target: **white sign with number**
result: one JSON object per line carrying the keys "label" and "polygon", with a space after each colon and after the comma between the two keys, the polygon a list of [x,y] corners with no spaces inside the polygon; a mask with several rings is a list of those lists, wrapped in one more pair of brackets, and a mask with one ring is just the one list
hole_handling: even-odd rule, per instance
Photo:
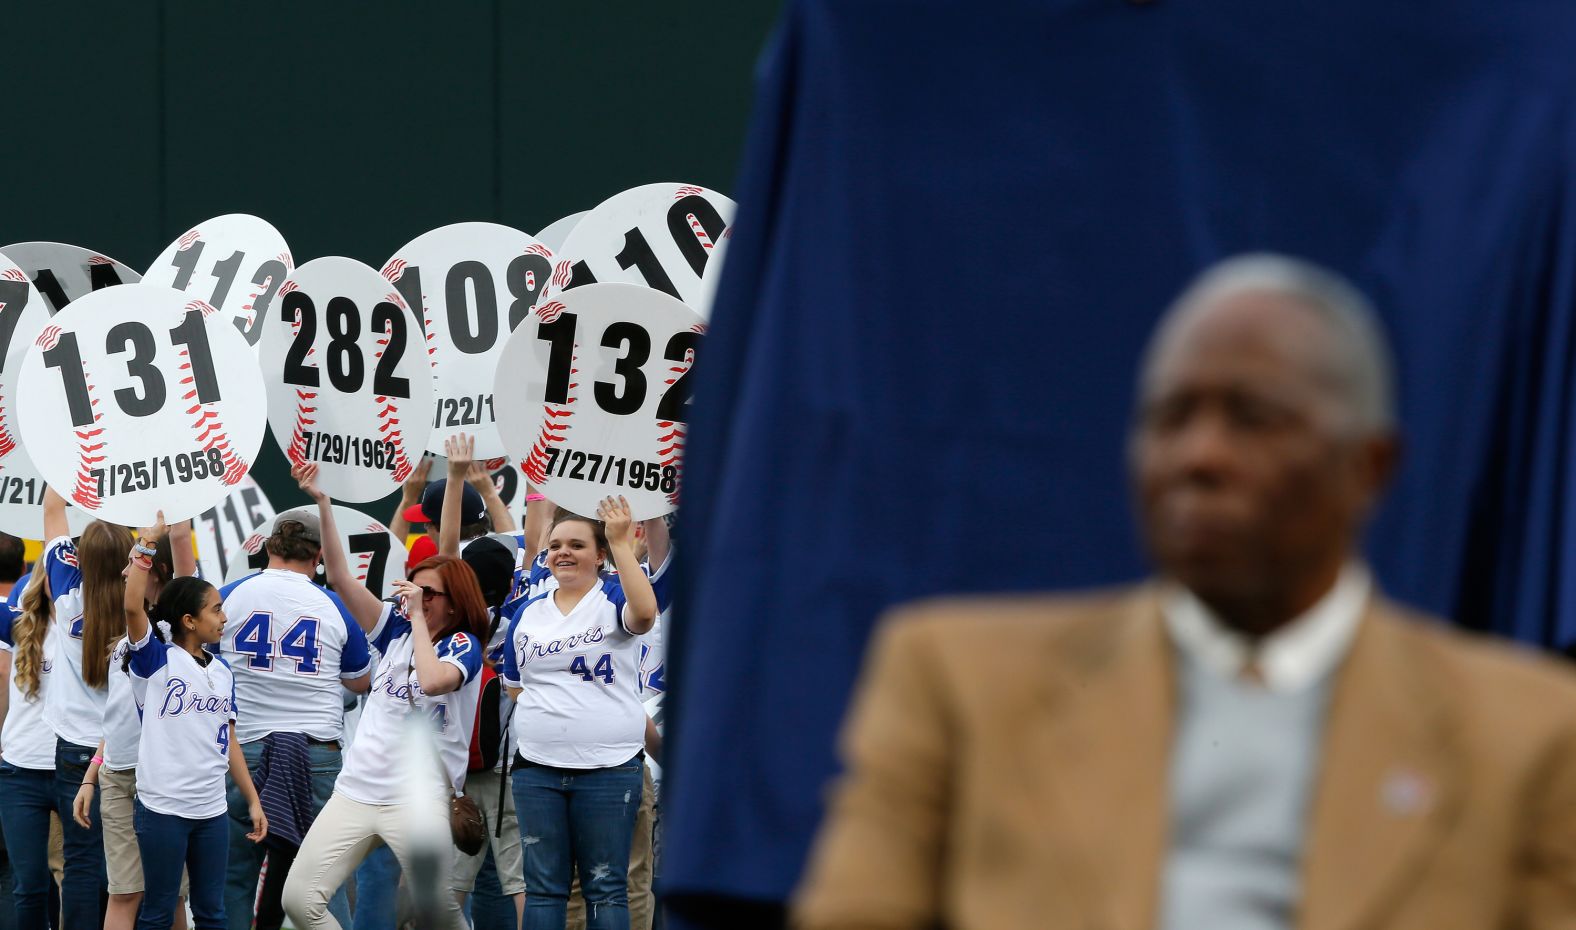
{"label": "white sign with number", "polygon": [[550,249],[556,252],[560,250],[568,235],[588,211],[581,211],[561,218],[555,221],[537,232],[535,238]]}
{"label": "white sign with number", "polygon": [[573,288],[596,282],[627,282],[645,285],[687,302],[705,319],[709,317],[709,290],[702,285],[723,241],[728,238],[736,207],[732,200],[714,191],[688,184],[658,183],[630,189],[604,201],[579,220],[557,254],[571,261]]}
{"label": "white sign with number", "polygon": [[598,501],[607,495],[626,495],[636,520],[663,515],[677,506],[691,387],[688,376],[706,328],[697,313],[682,302],[649,288],[627,284],[600,284],[574,288],[543,304],[511,335],[498,370],[495,392],[514,401],[500,407],[500,430],[525,479],[557,504],[580,514],[593,515]]}
{"label": "white sign with number", "polygon": [[247,214],[227,214],[204,221],[181,235],[154,260],[142,280],[169,286],[209,305],[225,319],[230,320],[255,349],[261,335],[260,325],[294,264],[283,235],[263,219]]}
{"label": "white sign with number", "polygon": [[528,316],[532,307],[551,293],[554,262],[552,252],[528,234],[499,224],[475,222],[449,225],[426,233],[401,248],[381,270],[410,307],[417,308],[425,323],[425,348],[433,373],[434,414],[425,449],[442,453],[444,440],[461,429],[475,437],[477,456],[499,456],[504,452],[495,426],[495,404],[492,392],[493,373],[509,333]]}
{"label": "white sign with number", "polygon": [[[0,253],[0,530],[26,539],[41,539],[44,532],[41,506],[46,483],[20,443],[15,411],[20,370],[28,348],[49,319],[47,306],[21,268]],[[68,506],[67,514],[73,534],[79,533],[91,519],[76,508]]]}
{"label": "white sign with number", "polygon": [[423,343],[421,323],[392,284],[371,267],[349,258],[327,257],[312,260],[292,271],[263,327],[261,362],[267,377],[268,418],[276,440],[292,464],[319,463],[319,485],[334,499],[355,502],[375,501],[399,488],[423,453],[433,413],[431,370]]}
{"label": "white sign with number", "polygon": [[203,512],[193,523],[193,533],[197,546],[197,557],[202,576],[208,579],[225,579],[230,572],[229,554],[241,546],[252,534],[272,520],[275,511],[263,490],[252,477],[248,477],[231,490],[223,501]]}
{"label": "white sign with number", "polygon": [[22,439],[39,472],[68,500],[94,517],[128,526],[149,526],[160,509],[171,522],[194,516],[220,500],[246,477],[262,440],[265,418],[257,399],[263,395],[263,380],[250,348],[228,322],[189,307],[189,297],[162,286],[137,284],[99,290],[73,302],[44,326],[25,357],[20,375],[18,417]]}
{"label": "white sign with number", "polygon": [[0,251],[25,272],[45,300],[51,315],[57,313],[73,301],[100,289],[121,284],[139,283],[141,274],[117,260],[78,246],[55,242],[39,241],[18,243],[0,247]]}
{"label": "white sign with number", "polygon": [[[332,508],[340,542],[358,581],[379,598],[393,596],[393,582],[403,578],[407,553],[402,542],[395,537],[385,525],[361,512],[335,504]],[[269,559],[264,545],[280,515],[276,514],[228,554],[224,583],[229,584],[266,567]]]}

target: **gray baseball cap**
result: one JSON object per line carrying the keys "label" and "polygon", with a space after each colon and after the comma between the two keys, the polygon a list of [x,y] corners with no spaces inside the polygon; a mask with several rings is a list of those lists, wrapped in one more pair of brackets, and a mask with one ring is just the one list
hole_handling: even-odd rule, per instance
{"label": "gray baseball cap", "polygon": [[277,514],[273,524],[276,532],[278,526],[285,522],[295,522],[302,525],[304,531],[296,535],[302,538],[321,545],[322,534],[321,523],[316,507],[300,507]]}

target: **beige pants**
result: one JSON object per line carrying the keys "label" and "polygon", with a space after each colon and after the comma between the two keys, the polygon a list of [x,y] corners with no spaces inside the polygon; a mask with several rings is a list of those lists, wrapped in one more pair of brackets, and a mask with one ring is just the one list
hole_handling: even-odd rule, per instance
{"label": "beige pants", "polygon": [[[502,809],[499,805],[500,786],[503,776],[495,771],[468,772],[464,793],[476,803],[487,826],[487,838],[492,850],[498,878],[503,894],[511,896],[525,892],[519,825],[512,791],[504,785]],[[457,852],[452,887],[457,892],[469,893],[473,892],[475,879],[484,862],[487,851],[486,846],[473,857]]]}
{"label": "beige pants", "polygon": [[[101,769],[99,775],[100,814],[108,879],[108,892],[113,895],[144,892],[144,883],[138,842],[134,829],[134,807],[136,796],[136,769],[117,770]],[[188,896],[188,878],[183,870],[179,896],[182,900]]]}
{"label": "beige pants", "polygon": [[[340,926],[328,911],[329,899],[380,841],[390,847],[407,877],[409,873],[409,839],[404,809],[401,805],[367,805],[335,792],[313,823],[298,852],[283,889],[282,903],[292,925],[301,930],[340,930]],[[456,930],[467,930],[456,896],[448,888],[447,874],[452,870],[454,849],[446,832],[442,842],[450,857],[444,865],[444,881],[437,895],[445,908],[441,925]]]}
{"label": "beige pants", "polygon": [[[654,913],[653,875],[654,787],[651,771],[648,765],[644,770],[644,779],[641,804],[637,812],[629,862],[628,881],[629,930],[651,930]],[[577,875],[574,875],[568,903],[566,930],[586,930],[585,906]]]}

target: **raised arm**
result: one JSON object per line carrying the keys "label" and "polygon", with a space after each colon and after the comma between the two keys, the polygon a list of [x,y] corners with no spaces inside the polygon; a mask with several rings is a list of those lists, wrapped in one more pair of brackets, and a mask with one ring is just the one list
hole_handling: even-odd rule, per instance
{"label": "raised arm", "polygon": [[292,466],[291,473],[300,488],[318,505],[321,528],[321,548],[327,580],[363,631],[374,630],[383,609],[383,602],[357,580],[349,565],[334,519],[331,499],[317,485],[318,466],[314,464]]}
{"label": "raised arm", "polygon": [[411,626],[410,634],[413,647],[413,662],[419,685],[426,695],[435,696],[452,692],[463,684],[464,676],[460,669],[449,663],[443,662],[437,655],[425,617],[421,588],[409,581],[402,579],[394,583],[394,589],[405,601]]}
{"label": "raised arm", "polygon": [[141,642],[148,634],[149,622],[145,607],[148,574],[152,566],[152,551],[167,532],[162,511],[158,511],[156,523],[139,531],[138,540],[128,555],[131,570],[127,572],[123,601],[123,610],[126,621],[128,641],[133,644]]}
{"label": "raised arm", "polygon": [[531,557],[545,549],[555,505],[533,487],[527,486],[524,528],[524,544],[530,553],[526,561],[528,565]]}
{"label": "raised arm", "polygon": [[638,635],[648,632],[654,625],[659,610],[657,598],[649,580],[641,568],[634,551],[632,518],[627,501],[623,496],[605,498],[598,507],[597,518],[603,522],[609,547],[625,598],[623,624],[630,633]]}
{"label": "raised arm", "polygon": [[170,543],[174,577],[189,577],[197,575],[197,561],[192,542],[192,521],[188,519],[179,522],[169,528],[168,534]]}
{"label": "raised arm", "polygon": [[440,555],[458,556],[461,529],[463,492],[474,453],[474,437],[460,433],[445,440],[445,455],[447,459],[447,478],[441,512],[438,551]]}
{"label": "raised arm", "polygon": [[424,455],[403,484],[401,502],[388,525],[390,530],[403,544],[410,533],[410,523],[405,518],[404,513],[409,507],[419,504],[426,485],[432,462],[430,457]]}
{"label": "raised arm", "polygon": [[467,482],[481,494],[485,503],[493,532],[506,533],[515,531],[518,527],[513,515],[499,492],[497,485],[481,463],[473,460],[467,476]]}
{"label": "raised arm", "polygon": [[66,515],[66,501],[51,487],[46,485],[42,504],[43,512],[45,543],[57,538],[70,535],[69,525]]}
{"label": "raised arm", "polygon": [[660,516],[642,521],[641,526],[646,540],[647,560],[653,572],[659,570],[667,559],[671,551],[671,540],[670,533],[666,520]]}

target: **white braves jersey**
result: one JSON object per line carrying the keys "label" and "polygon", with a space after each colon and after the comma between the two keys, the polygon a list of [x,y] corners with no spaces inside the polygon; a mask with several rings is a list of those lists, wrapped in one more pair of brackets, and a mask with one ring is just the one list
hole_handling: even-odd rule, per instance
{"label": "white braves jersey", "polygon": [[54,618],[56,653],[53,686],[46,690],[45,715],[53,732],[68,743],[95,749],[102,738],[107,689],[91,687],[84,680],[82,671],[84,618],[81,588],[82,576],[78,563],[76,546],[71,538],[62,536],[50,541],[41,558],[54,607]]}
{"label": "white braves jersey", "polygon": [[268,569],[241,579],[221,589],[226,620],[220,643],[221,654],[228,660],[235,675],[237,696],[249,707],[246,717],[237,723],[239,741],[249,743],[275,732],[300,732],[323,741],[342,739],[344,717],[341,681],[368,673],[371,664],[366,636],[337,595],[318,586],[302,574],[288,570]]}
{"label": "white braves jersey", "polygon": [[108,698],[104,722],[104,760],[103,767],[111,771],[122,771],[136,767],[141,734],[140,705],[135,696],[130,673],[125,664],[130,651],[129,639],[122,637],[116,644],[110,659]]}
{"label": "white braves jersey", "polygon": [[430,716],[436,727],[436,741],[444,770],[454,790],[463,789],[480,689],[479,673],[482,665],[482,644],[468,633],[456,631],[433,645],[440,660],[458,668],[463,675],[460,689],[434,697],[422,692],[413,667],[413,646],[410,621],[388,602],[371,636],[372,645],[382,654],[358,725],[356,738],[347,752],[334,789],[359,802],[377,805],[401,803],[404,791],[399,778],[407,769],[402,756],[406,742],[405,721],[412,711]]}
{"label": "white braves jersey", "polygon": [[154,812],[189,819],[206,819],[222,815],[227,811],[226,790],[230,738],[229,723],[236,718],[235,681],[228,664],[220,657],[208,655],[206,665],[180,647],[153,639],[149,632],[131,646],[131,678],[134,696],[143,711],[136,784],[138,801]]}
{"label": "white braves jersey", "polygon": [[[17,768],[44,771],[53,770],[55,761],[55,735],[45,719],[44,694],[50,680],[53,662],[55,633],[52,626],[45,633],[38,693],[30,699],[18,687],[14,671],[8,678],[9,705],[0,734],[0,759]],[[0,649],[12,653],[14,642],[12,622],[20,612],[18,607],[0,610]],[[15,586],[13,596],[18,602],[29,577],[25,575]]]}
{"label": "white braves jersey", "polygon": [[[624,763],[643,748],[646,717],[640,701],[640,637],[628,632],[622,620],[627,599],[616,575],[593,586],[566,614],[559,609],[551,591],[518,605],[510,623],[501,678],[507,686],[521,689],[510,731],[522,757],[539,764],[570,769],[604,768]],[[661,608],[668,607],[667,563],[651,580]]]}

